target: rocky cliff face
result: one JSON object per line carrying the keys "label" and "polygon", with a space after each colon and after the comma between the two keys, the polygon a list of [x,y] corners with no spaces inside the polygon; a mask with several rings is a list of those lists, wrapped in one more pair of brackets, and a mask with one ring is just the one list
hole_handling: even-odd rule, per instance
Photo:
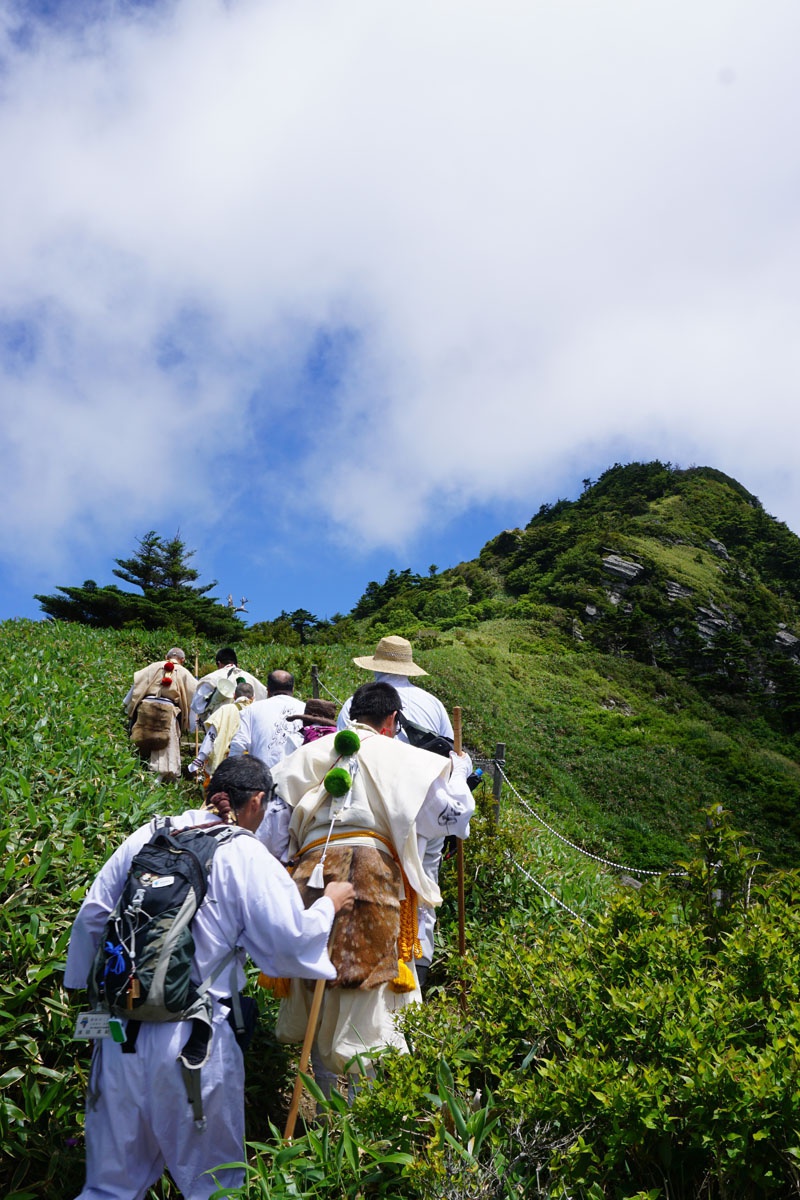
{"label": "rocky cliff face", "polygon": [[772,719],[785,723],[800,697],[800,539],[764,511],[758,500],[737,482],[708,467],[684,471],[659,463],[612,467],[576,501],[544,506],[524,531],[507,531],[485,548],[480,561],[500,571],[511,594],[559,606],[571,614],[575,639],[684,674],[707,692],[721,697],[759,695]]}

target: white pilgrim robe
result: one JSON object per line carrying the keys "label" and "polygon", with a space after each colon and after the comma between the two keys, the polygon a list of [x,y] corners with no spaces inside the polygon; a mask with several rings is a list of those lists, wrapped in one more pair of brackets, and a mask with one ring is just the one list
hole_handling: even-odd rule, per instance
{"label": "white pilgrim robe", "polygon": [[[210,1061],[201,1068],[202,1100],[208,1128],[196,1130],[176,1057],[190,1034],[190,1022],[142,1023],[134,1055],[123,1055],[120,1047],[108,1038],[96,1041],[90,1082],[101,1091],[96,1109],[86,1103],[87,1180],[78,1200],[140,1200],[168,1167],[185,1200],[206,1200],[216,1188],[212,1177],[203,1173],[223,1162],[244,1161],[244,1059],[226,1019],[227,1010],[215,1002]],[[332,979],[336,972],[325,951],[335,911],[332,902],[324,896],[306,911],[291,877],[253,836],[244,831],[219,847],[212,862],[207,895],[192,924],[195,941],[194,979],[203,980],[234,946],[243,951],[209,988],[215,1001],[244,986],[244,952],[273,975]],[[70,939],[64,981],[66,988],[85,988],[100,935],[124,885],[133,856],[153,835],[152,821],[132,834],[102,867],[80,909]],[[214,821],[207,810],[194,809],[173,819],[173,829]],[[229,1187],[241,1186],[242,1170],[219,1171],[219,1182]]]}
{"label": "white pilgrim robe", "polygon": [[190,722],[191,706],[197,685],[195,678],[181,663],[174,662],[170,674],[173,682],[167,686],[162,686],[161,682],[166,662],[170,660],[151,664],[135,673],[133,683],[123,702],[128,716],[133,717],[141,701],[146,697],[151,697],[171,706],[175,719],[171,722],[169,740],[165,749],[153,751],[149,758],[149,768],[161,777],[167,779],[179,778],[181,773],[181,751],[180,742],[181,730],[187,728]]}
{"label": "white pilgrim robe", "polygon": [[294,722],[289,719],[290,715],[304,712],[305,701],[292,695],[280,694],[255,702],[242,711],[238,728],[230,743],[229,756],[235,757],[246,753],[258,758],[271,768],[285,756],[287,739],[294,730]]}
{"label": "white pilgrim robe", "polygon": [[[373,830],[393,844],[410,884],[423,904],[438,905],[442,899],[437,884],[425,874],[418,845],[437,832],[467,837],[475,802],[465,782],[472,764],[466,755],[451,765],[452,761],[380,735],[368,725],[352,725],[361,740],[350,805],[334,827],[334,832]],[[341,1075],[356,1054],[368,1060],[370,1049],[392,1046],[404,1051],[407,1045],[395,1022],[397,1011],[421,998],[419,990],[396,993],[387,983],[374,988],[326,988],[314,1055],[328,1070]],[[331,799],[323,785],[324,776],[333,764],[347,766],[347,760],[339,761],[332,736],[321,738],[298,750],[272,769],[278,794],[292,810],[289,825],[291,844],[300,853],[308,843],[326,835],[331,823]],[[303,1039],[311,1000],[311,990],[295,979],[288,998],[282,1002],[276,1030],[279,1040],[290,1042]],[[356,833],[349,844],[366,844]],[[275,824],[277,849],[283,841]],[[334,844],[348,845],[347,836]]]}
{"label": "white pilgrim robe", "polygon": [[[445,706],[435,695],[411,682],[408,677],[384,672],[374,672],[375,681],[387,683],[396,688],[401,699],[403,716],[433,733],[453,739],[453,727]],[[421,906],[419,913],[419,936],[422,948],[421,962],[430,965],[433,955],[436,917],[435,910],[429,906]],[[425,873],[437,884],[445,838],[437,833],[420,847]],[[350,696],[340,710],[337,726],[340,730],[349,727]],[[407,734],[401,729],[397,736],[397,741],[408,742]]]}

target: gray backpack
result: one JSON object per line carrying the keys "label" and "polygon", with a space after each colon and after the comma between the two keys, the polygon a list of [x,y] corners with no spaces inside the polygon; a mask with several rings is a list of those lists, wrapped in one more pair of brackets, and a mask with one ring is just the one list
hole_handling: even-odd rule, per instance
{"label": "gray backpack", "polygon": [[[88,981],[89,998],[96,1009],[106,1010],[114,1017],[128,1019],[124,1053],[134,1052],[139,1022],[193,1021],[192,1033],[180,1056],[189,1098],[198,1126],[205,1127],[200,1104],[199,1069],[209,1057],[212,1014],[209,989],[222,970],[236,958],[234,946],[203,982],[191,979],[194,948],[192,921],[205,896],[213,857],[219,846],[247,830],[219,823],[172,831],[168,817],[162,824],[157,817],[154,836],[133,858],[121,896],[106,924]],[[239,996],[234,987],[230,995]]]}

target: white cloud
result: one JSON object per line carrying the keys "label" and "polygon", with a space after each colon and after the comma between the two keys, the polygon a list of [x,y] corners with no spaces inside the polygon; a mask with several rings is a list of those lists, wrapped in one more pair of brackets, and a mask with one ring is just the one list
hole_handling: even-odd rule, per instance
{"label": "white cloud", "polygon": [[[109,538],[185,506],[222,517],[225,494],[238,495],[241,457],[256,471],[264,507],[279,505],[284,481],[309,489],[355,544],[403,544],[441,510],[452,515],[474,502],[541,495],[543,485],[623,455],[710,463],[735,475],[798,529],[800,500],[792,469],[799,422],[797,144],[792,125],[800,90],[794,57],[800,14],[794,2],[622,3],[376,4],[374,0],[217,3],[183,0],[170,7],[89,26],[81,41],[44,30],[27,50],[6,38],[1,88],[0,301],[0,378],[14,492],[29,499],[0,530],[0,554],[38,559],[89,529]],[[356,334],[333,405],[304,413],[303,363],[319,327]],[[303,439],[282,451],[286,419],[302,427]],[[249,443],[248,428],[259,428],[260,450]]]}

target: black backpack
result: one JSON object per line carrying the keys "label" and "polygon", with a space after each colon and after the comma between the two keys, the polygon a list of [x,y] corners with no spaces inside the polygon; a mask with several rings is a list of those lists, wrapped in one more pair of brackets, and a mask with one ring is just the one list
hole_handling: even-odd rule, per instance
{"label": "black backpack", "polygon": [[411,745],[448,758],[454,747],[453,739],[446,736],[437,734],[409,720],[402,713],[398,713],[398,720]]}
{"label": "black backpack", "polygon": [[[408,739],[409,744],[447,758],[454,749],[454,741],[449,737],[432,732],[406,718],[402,713],[398,713],[398,720]],[[483,771],[479,769],[471,774],[466,781],[468,786],[473,793],[483,777]],[[450,853],[445,852],[445,857],[450,857],[456,840],[452,835],[445,840],[451,847]]]}
{"label": "black backpack", "polygon": [[221,824],[172,831],[168,817],[156,830],[151,840],[134,856],[122,894],[107,923],[89,976],[89,997],[95,1007],[108,1009],[112,1016],[132,1018],[138,1021],[174,1021],[194,1017],[206,1004],[205,994],[221,970],[236,955],[233,949],[205,982],[194,982],[191,977],[194,942],[191,923],[206,894],[212,859],[219,846],[243,830]]}

